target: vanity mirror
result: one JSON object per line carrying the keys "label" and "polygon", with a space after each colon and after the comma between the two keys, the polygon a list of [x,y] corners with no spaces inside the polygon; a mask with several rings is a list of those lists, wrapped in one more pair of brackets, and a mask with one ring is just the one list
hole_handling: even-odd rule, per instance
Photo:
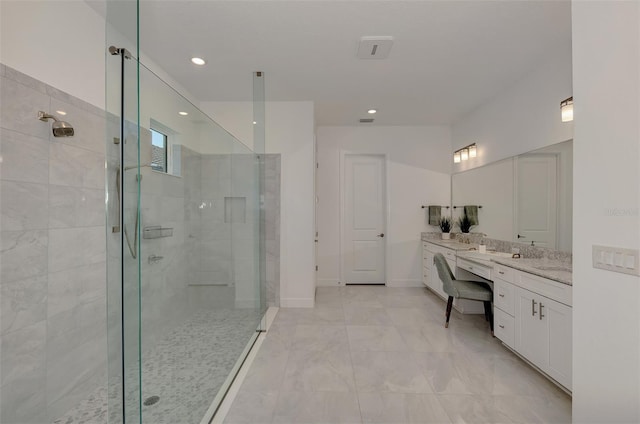
{"label": "vanity mirror", "polygon": [[570,140],[452,175],[452,205],[458,207],[452,209],[452,217],[454,221],[463,213],[463,205],[483,205],[478,211],[478,225],[473,228],[473,232],[482,232],[491,238],[525,243],[570,252],[572,243],[572,207],[573,187],[572,180],[573,144]]}

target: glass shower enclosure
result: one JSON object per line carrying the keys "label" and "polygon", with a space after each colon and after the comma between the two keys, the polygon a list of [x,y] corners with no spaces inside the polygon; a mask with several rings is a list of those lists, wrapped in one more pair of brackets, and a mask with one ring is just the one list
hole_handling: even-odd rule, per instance
{"label": "glass shower enclosure", "polygon": [[[254,107],[256,126],[254,152],[226,131],[140,61],[137,1],[107,2],[109,20],[117,20],[118,26],[107,25],[108,52],[107,63],[107,109],[109,116],[106,145],[107,235],[108,386],[109,423],[201,423],[211,418],[261,329],[266,307],[264,292],[264,216],[261,205],[261,191],[264,169],[260,155],[264,150],[264,77],[253,85],[258,95]],[[126,21],[132,28],[127,35]]]}

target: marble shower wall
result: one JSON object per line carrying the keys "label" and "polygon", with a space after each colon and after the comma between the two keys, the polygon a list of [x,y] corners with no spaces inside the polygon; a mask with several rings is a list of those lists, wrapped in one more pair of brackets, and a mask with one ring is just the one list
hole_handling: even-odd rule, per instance
{"label": "marble shower wall", "polygon": [[[0,65],[0,156],[0,262],[0,400],[1,422],[51,422],[106,380],[106,329],[104,193],[105,131],[106,120],[104,111],[8,67]],[[50,124],[39,121],[36,116],[39,110],[54,114],[61,109],[67,113],[63,118],[75,127],[75,136],[70,138],[53,138]]]}
{"label": "marble shower wall", "polygon": [[[201,155],[193,154],[191,161],[195,171],[200,170],[200,189],[189,194],[190,213],[200,221],[192,220],[190,236],[196,243],[190,247],[190,291],[194,302],[228,308],[256,306],[258,291],[254,278],[258,265],[254,250],[257,237],[257,217],[254,213],[257,199],[256,160],[254,154],[213,154]],[[266,239],[267,306],[279,306],[279,260],[280,184],[280,155],[265,155],[265,198]]]}
{"label": "marble shower wall", "polygon": [[267,306],[280,307],[280,201],[281,179],[281,154],[265,154],[265,216],[266,238],[266,294]]}

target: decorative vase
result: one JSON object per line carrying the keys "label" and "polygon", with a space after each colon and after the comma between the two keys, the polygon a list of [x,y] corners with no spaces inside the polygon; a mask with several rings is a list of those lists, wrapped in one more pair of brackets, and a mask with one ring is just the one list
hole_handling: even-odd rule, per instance
{"label": "decorative vase", "polygon": [[450,238],[450,233],[446,232],[448,233],[442,233],[441,236],[442,234],[442,239],[445,240],[449,240]]}

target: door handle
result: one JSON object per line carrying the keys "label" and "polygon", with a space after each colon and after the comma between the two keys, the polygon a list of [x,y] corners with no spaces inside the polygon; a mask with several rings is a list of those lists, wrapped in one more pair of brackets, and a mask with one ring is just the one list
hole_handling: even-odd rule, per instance
{"label": "door handle", "polygon": [[380,233],[380,234],[376,236],[382,238],[384,237],[384,233]]}
{"label": "door handle", "polygon": [[519,234],[517,236],[518,239],[522,238],[526,238],[526,236],[523,236]]}

